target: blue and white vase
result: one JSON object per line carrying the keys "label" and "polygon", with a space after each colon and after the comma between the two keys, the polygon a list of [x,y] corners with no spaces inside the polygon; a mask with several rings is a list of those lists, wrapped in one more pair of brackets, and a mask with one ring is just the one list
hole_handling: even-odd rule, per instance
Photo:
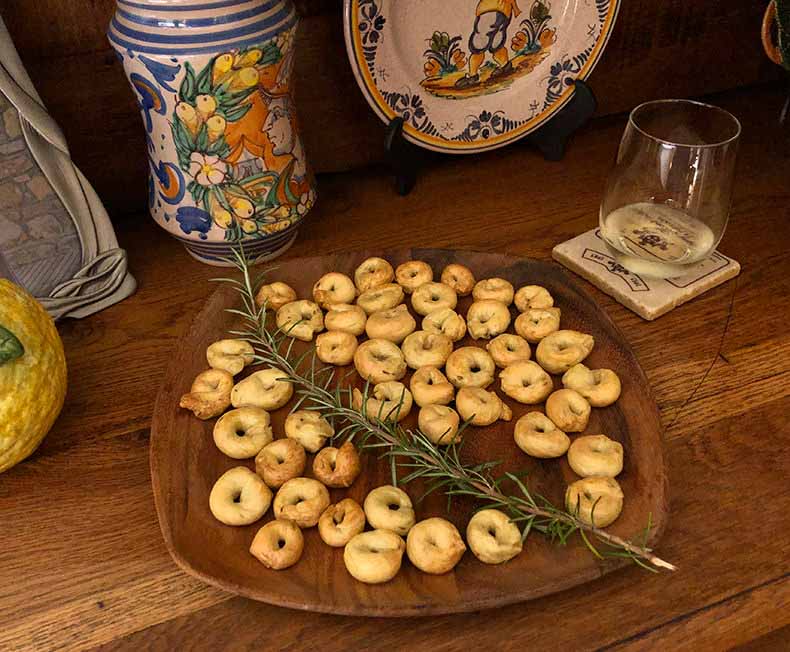
{"label": "blue and white vase", "polygon": [[203,262],[220,265],[241,242],[246,254],[263,262],[284,252],[296,238],[298,226],[316,199],[314,179],[307,163],[298,130],[290,83],[298,18],[291,0],[117,0],[117,8],[107,34],[121,61],[141,110],[145,129],[150,171],[148,195],[151,214],[161,226],[184,243],[189,253]]}

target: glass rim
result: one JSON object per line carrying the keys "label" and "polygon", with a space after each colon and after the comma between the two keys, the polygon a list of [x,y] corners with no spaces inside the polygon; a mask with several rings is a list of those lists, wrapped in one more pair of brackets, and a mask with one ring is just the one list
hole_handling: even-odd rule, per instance
{"label": "glass rim", "polygon": [[[741,123],[735,115],[723,108],[707,103],[694,100],[680,98],[678,99],[666,99],[652,100],[641,103],[632,109],[629,115],[628,124],[642,135],[652,140],[669,146],[701,149],[719,147],[729,144],[735,141],[740,137],[742,129]],[[638,110],[651,105],[660,105],[658,104],[692,105],[714,111],[724,115],[734,122],[735,128],[735,133],[730,137],[714,143],[695,144],[676,142],[660,138],[648,132],[637,124],[634,117]]]}

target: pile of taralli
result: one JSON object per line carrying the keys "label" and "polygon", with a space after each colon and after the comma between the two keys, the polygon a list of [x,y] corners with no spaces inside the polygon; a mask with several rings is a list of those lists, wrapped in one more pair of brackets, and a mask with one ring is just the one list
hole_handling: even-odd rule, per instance
{"label": "pile of taralli", "polygon": [[[602,433],[575,437],[572,443],[567,433],[584,433],[592,407],[606,407],[618,400],[622,386],[615,371],[589,368],[582,363],[594,347],[593,336],[560,328],[561,312],[546,288],[530,285],[516,289],[504,278],[475,279],[470,269],[458,264],[446,265],[438,282],[427,262],[412,260],[393,268],[385,259],[368,258],[355,270],[354,279],[337,272],[326,273],[314,284],[312,300],[300,298],[286,283],[274,282],[260,287],[255,300],[276,315],[276,327],[303,342],[315,341],[316,356],[324,363],[341,366],[353,364],[360,377],[371,384],[367,393],[354,389],[352,406],[372,419],[400,421],[418,408],[418,429],[438,446],[459,441],[462,421],[479,427],[514,418],[511,410],[490,387],[499,376],[501,391],[525,406],[545,403],[545,412],[531,410],[516,420],[512,435],[521,451],[536,458],[557,458],[567,454],[568,464],[582,478],[566,487],[566,510],[587,524],[605,528],[620,515],[624,494],[615,478],[623,467],[623,447]],[[416,521],[411,499],[401,488],[387,485],[372,490],[361,505],[349,497],[331,505],[329,489],[348,488],[362,471],[358,452],[350,441],[336,447],[326,445],[335,434],[333,425],[316,410],[295,409],[285,419],[284,438],[274,440],[269,412],[283,408],[293,396],[293,388],[280,370],[266,367],[236,382],[233,378],[254,361],[253,347],[241,339],[224,339],[211,344],[205,353],[210,368],[199,374],[179,404],[203,420],[217,417],[212,436],[218,449],[233,460],[255,459],[255,470],[239,465],[219,477],[210,493],[210,510],[219,522],[230,526],[251,525],[272,509],[275,518],[258,529],[249,552],[269,569],[285,569],[299,561],[304,547],[302,529],[317,526],[321,538],[328,546],[344,548],[343,558],[349,574],[365,583],[384,583],[398,574],[404,551],[413,565],[426,573],[439,574],[452,570],[469,547],[478,560],[491,565],[508,561],[522,551],[522,533],[506,514],[493,508],[478,511],[467,524],[465,542],[455,526],[441,517]],[[459,296],[471,295],[473,301],[465,316],[455,311]],[[485,347],[454,345],[467,335],[486,342]],[[408,295],[413,311],[422,318],[420,328],[404,301]],[[563,388],[556,391],[550,374],[561,375]],[[312,477],[303,477],[312,453]],[[510,304],[514,304],[519,315],[512,321]],[[408,369],[413,370],[408,387],[404,383]]]}

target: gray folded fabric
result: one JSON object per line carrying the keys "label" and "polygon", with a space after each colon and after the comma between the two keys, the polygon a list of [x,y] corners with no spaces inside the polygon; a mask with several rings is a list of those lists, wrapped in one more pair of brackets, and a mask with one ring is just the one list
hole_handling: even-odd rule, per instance
{"label": "gray folded fabric", "polygon": [[5,277],[23,286],[37,298],[54,318],[88,316],[125,298],[135,291],[136,283],[128,270],[126,252],[119,248],[110,220],[101,202],[90,184],[72,162],[65,140],[58,126],[47,112],[17,54],[5,25],[0,17],[0,277]]}

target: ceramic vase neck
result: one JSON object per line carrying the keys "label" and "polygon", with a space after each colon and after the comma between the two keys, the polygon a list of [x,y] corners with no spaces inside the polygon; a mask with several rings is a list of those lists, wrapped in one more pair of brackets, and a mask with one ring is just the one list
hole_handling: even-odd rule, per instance
{"label": "ceramic vase neck", "polygon": [[239,48],[263,42],[294,26],[298,19],[292,0],[117,0],[117,10],[111,22],[108,34],[111,41],[125,50],[142,53],[179,56],[191,54],[202,54],[221,49]]}

